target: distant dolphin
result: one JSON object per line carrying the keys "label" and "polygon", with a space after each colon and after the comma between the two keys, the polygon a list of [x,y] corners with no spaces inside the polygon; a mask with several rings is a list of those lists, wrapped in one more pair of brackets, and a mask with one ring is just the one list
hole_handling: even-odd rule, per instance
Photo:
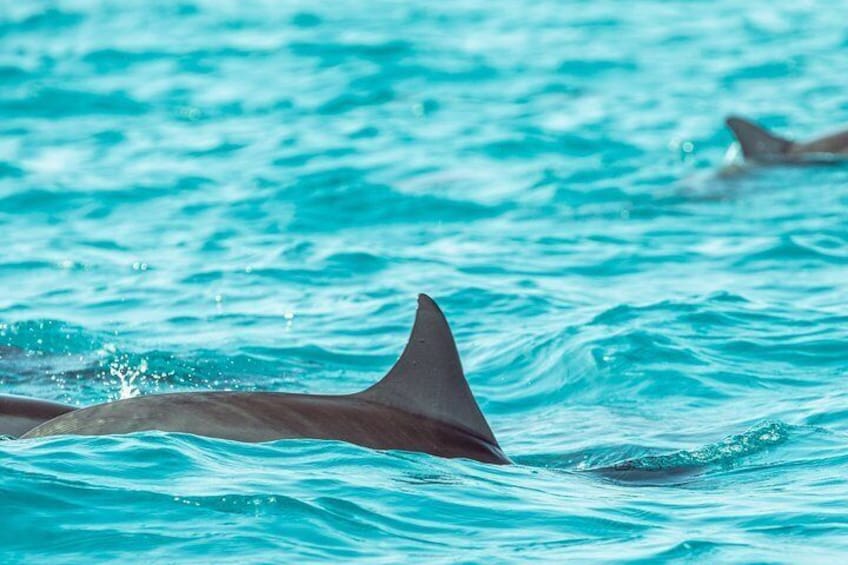
{"label": "distant dolphin", "polygon": [[62,414],[28,431],[21,438],[32,438],[56,435],[105,435],[154,430],[185,433],[248,442],[259,442],[297,438],[337,440],[381,450],[392,449],[427,453],[444,457],[462,457],[489,463],[510,464],[473,397],[464,375],[453,337],[445,317],[432,299],[422,294],[418,300],[418,310],[410,338],[400,358],[383,379],[363,392],[346,395],[316,395],[263,392],[196,392],[161,394],[125,399],[84,408]]}
{"label": "distant dolphin", "polygon": [[51,402],[7,395],[0,395],[0,435],[17,437],[37,426],[76,408],[72,406]]}
{"label": "distant dolphin", "polygon": [[843,131],[805,142],[795,142],[778,136],[750,121],[739,117],[731,116],[726,119],[726,124],[732,131],[739,143],[746,160],[763,164],[833,164],[848,161],[848,131]]}

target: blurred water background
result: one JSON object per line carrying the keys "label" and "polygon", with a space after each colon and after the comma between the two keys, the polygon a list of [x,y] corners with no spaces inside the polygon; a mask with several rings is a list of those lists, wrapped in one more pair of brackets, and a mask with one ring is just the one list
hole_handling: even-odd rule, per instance
{"label": "blurred water background", "polygon": [[[0,5],[0,377],[1,391],[85,405],[132,395],[178,390],[225,389],[328,393],[357,391],[376,381],[397,358],[409,333],[418,291],[434,295],[452,323],[471,387],[514,466],[504,467],[308,440],[252,445],[169,434],[0,442],[0,552],[3,562],[293,562],[330,561],[464,563],[603,561],[837,562],[848,553],[848,355],[848,168],[728,168],[724,156],[732,140],[722,123],[726,113],[749,115],[784,133],[802,137],[832,130],[848,120],[848,9],[838,3],[795,1],[648,1],[262,2],[254,1],[60,2],[4,0]],[[647,466],[694,464],[699,472],[662,486],[622,484],[585,471],[629,458]]]}

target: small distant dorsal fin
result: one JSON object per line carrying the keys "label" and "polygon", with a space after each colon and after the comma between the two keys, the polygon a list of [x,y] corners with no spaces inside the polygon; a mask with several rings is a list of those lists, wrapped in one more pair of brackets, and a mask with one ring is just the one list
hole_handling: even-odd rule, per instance
{"label": "small distant dorsal fin", "polygon": [[750,121],[739,117],[731,116],[726,119],[726,124],[733,132],[740,145],[745,158],[756,160],[768,160],[770,156],[786,154],[791,148],[794,142],[778,136]]}
{"label": "small distant dorsal fin", "polygon": [[426,295],[420,294],[418,300],[418,308],[414,325],[408,343],[397,362],[381,381],[356,396],[414,414],[460,427],[497,446],[495,437],[479,408],[466,381],[454,340],[446,319],[436,303]]}

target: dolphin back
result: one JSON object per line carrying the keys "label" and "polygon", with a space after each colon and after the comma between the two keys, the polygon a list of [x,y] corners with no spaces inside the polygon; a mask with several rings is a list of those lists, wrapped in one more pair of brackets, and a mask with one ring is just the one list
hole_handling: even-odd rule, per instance
{"label": "dolphin back", "polygon": [[783,156],[790,152],[793,146],[793,142],[787,139],[778,136],[751,121],[735,116],[731,116],[726,119],[726,125],[730,128],[740,145],[745,159],[757,161],[768,161],[781,160]]}
{"label": "dolphin back", "polygon": [[18,437],[35,427],[52,419],[75,409],[73,406],[46,401],[10,395],[0,395],[0,435]]}
{"label": "dolphin back", "polygon": [[445,457],[464,457],[490,463],[509,464],[474,398],[464,375],[455,343],[446,319],[434,301],[420,294],[415,322],[408,343],[399,359],[381,381],[361,392],[345,395],[315,395],[262,392],[203,391],[142,396],[92,406],[61,415],[27,431],[21,439],[57,435],[91,435],[120,434],[155,430],[199,435],[240,441],[259,442],[298,438],[340,440],[376,449],[395,449],[422,452]]}

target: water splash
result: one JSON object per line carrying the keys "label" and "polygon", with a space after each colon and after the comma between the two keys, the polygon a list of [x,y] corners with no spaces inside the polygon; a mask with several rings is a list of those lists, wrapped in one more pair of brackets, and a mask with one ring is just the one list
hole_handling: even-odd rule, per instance
{"label": "water splash", "polygon": [[141,392],[139,388],[140,380],[144,377],[148,370],[147,360],[143,358],[139,361],[137,365],[131,365],[128,358],[126,356],[112,361],[109,366],[109,373],[117,382],[119,388],[118,393],[118,398],[123,399],[139,396]]}

